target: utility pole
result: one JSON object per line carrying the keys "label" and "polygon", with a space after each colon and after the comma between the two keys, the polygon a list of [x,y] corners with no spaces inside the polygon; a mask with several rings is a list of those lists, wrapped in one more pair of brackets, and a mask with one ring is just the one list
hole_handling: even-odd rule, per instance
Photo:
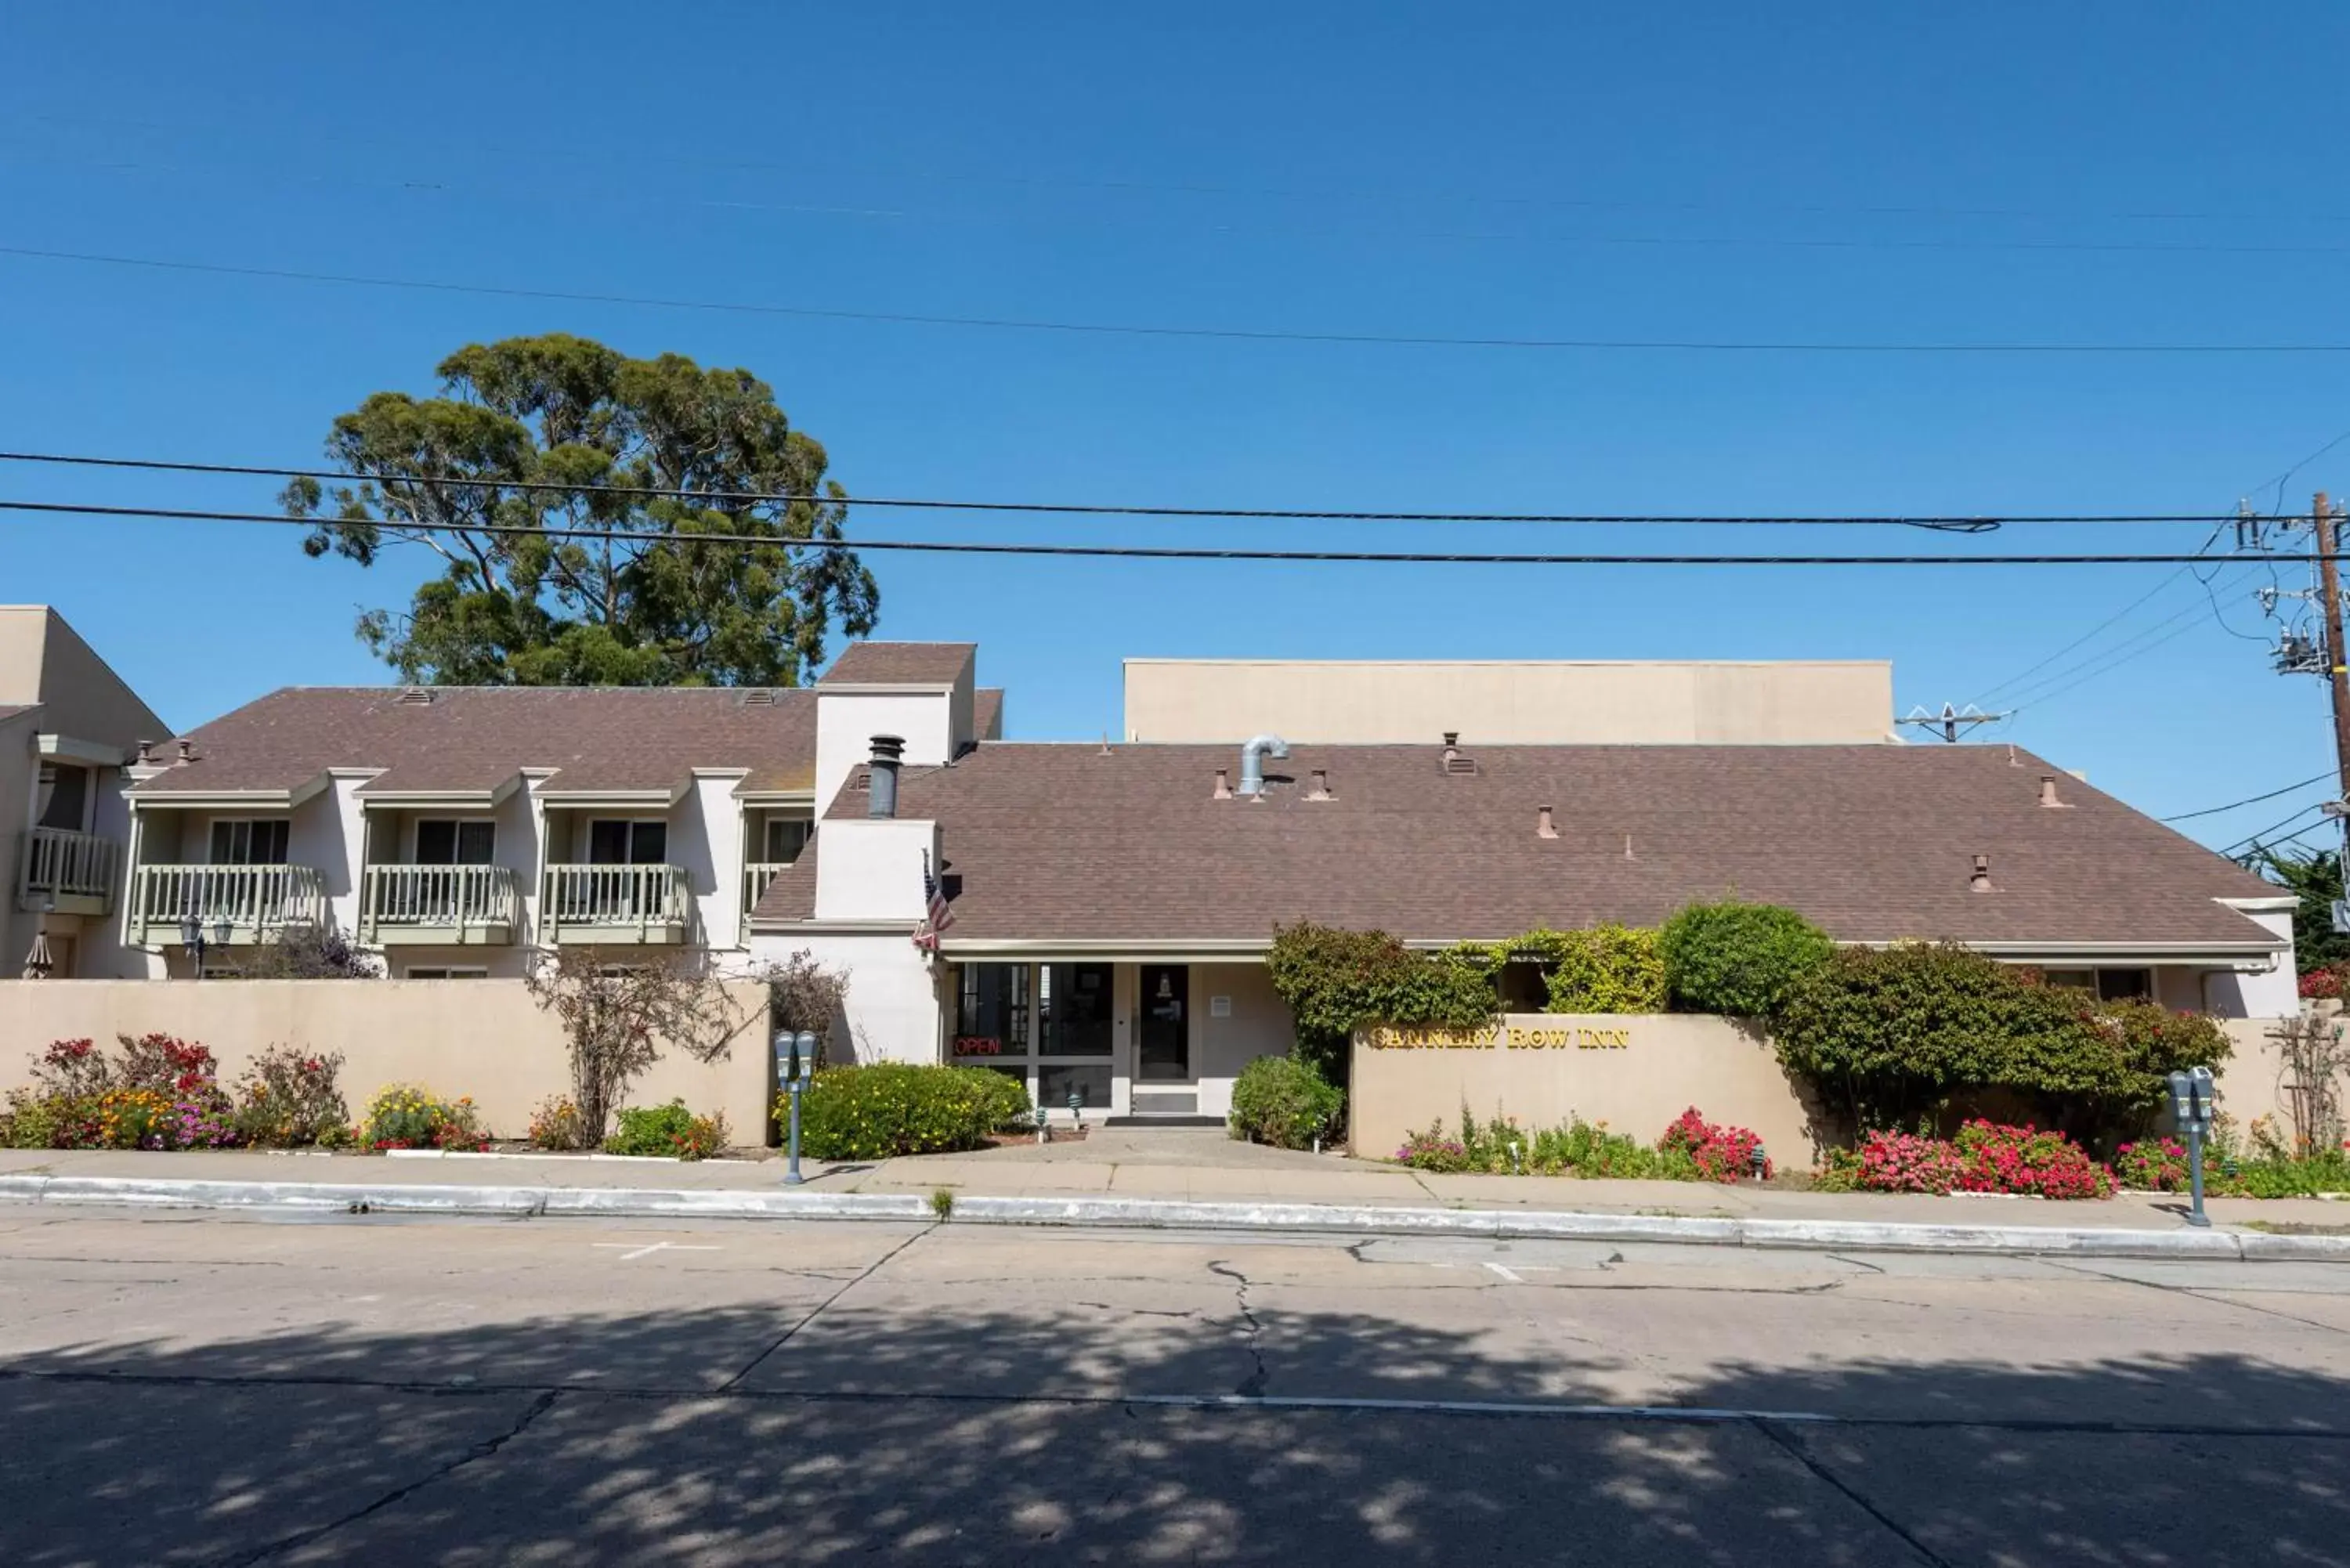
{"label": "utility pole", "polygon": [[2337,800],[2350,799],[2350,649],[2345,649],[2343,610],[2335,557],[2336,534],[2328,493],[2320,491],[2314,497],[2313,514],[2315,545],[2319,558],[2321,597],[2326,636],[2326,651],[2337,762]]}
{"label": "utility pole", "polygon": [[1947,743],[1957,743],[1961,731],[1997,722],[2012,715],[2004,712],[1985,713],[1970,703],[1963,708],[1955,708],[1947,701],[1939,713],[1931,712],[1920,706],[1897,722],[1900,724],[1936,733]]}

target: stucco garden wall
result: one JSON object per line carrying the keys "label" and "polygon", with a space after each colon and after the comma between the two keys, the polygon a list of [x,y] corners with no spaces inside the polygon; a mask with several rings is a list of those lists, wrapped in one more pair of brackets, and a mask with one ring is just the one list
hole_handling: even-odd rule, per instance
{"label": "stucco garden wall", "polygon": [[[569,1087],[567,1053],[557,1023],[536,1006],[519,980],[452,981],[0,981],[0,1089],[28,1082],[27,1060],[55,1039],[89,1037],[110,1048],[116,1035],[164,1032],[210,1046],[231,1081],[256,1052],[279,1043],[346,1056],[339,1081],[354,1117],[379,1087],[395,1081],[421,1082],[445,1096],[471,1096],[493,1134],[520,1137],[536,1103]],[[727,989],[747,1023],[726,1055],[706,1065],[671,1054],[631,1086],[626,1104],[648,1106],[681,1096],[695,1112],[724,1111],[737,1143],[763,1142],[771,1072],[765,1041],[766,995],[764,984],[737,981]]]}

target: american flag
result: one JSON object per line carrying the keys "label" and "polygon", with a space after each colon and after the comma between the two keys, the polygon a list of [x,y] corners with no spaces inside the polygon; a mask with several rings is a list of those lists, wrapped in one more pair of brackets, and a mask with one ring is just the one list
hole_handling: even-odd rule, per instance
{"label": "american flag", "polygon": [[923,858],[923,878],[926,904],[925,917],[914,932],[912,940],[918,948],[933,952],[937,951],[941,934],[952,924],[953,915],[939,880],[934,874],[927,851]]}

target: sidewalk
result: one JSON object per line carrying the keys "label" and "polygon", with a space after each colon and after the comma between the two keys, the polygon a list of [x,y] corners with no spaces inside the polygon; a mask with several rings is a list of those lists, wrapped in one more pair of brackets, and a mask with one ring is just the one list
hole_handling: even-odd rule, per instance
{"label": "sidewalk", "polygon": [[785,1189],[781,1160],[645,1161],[543,1157],[362,1157],[244,1151],[167,1153],[0,1150],[0,1199],[266,1207],[416,1209],[452,1211],[889,1219],[927,1219],[933,1192],[951,1193],[955,1218],[996,1222],[1607,1236],[1751,1245],[1894,1246],[1952,1251],[2121,1250],[2231,1255],[2350,1256],[2350,1205],[2319,1200],[2212,1199],[2210,1232],[2186,1226],[2183,1199],[2136,1194],[2101,1202],[1804,1192],[1758,1186],[1429,1174],[1378,1164],[1234,1144],[1215,1130],[1097,1130],[1087,1140],[858,1164],[805,1161],[806,1187]]}

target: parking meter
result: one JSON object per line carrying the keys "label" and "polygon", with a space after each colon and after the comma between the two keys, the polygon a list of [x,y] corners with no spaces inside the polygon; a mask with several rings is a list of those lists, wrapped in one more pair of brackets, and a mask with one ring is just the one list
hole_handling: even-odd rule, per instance
{"label": "parking meter", "polygon": [[2190,1172],[2190,1210],[2189,1224],[2207,1228],[2210,1222],[2204,1210],[2204,1141],[2215,1116],[2214,1076],[2209,1066],[2200,1065],[2168,1074],[2175,1119],[2189,1141]]}
{"label": "parking meter", "polygon": [[783,1180],[785,1185],[802,1185],[806,1179],[800,1170],[801,1097],[814,1075],[818,1042],[813,1032],[778,1031],[774,1039],[778,1082],[788,1098],[787,1169]]}

